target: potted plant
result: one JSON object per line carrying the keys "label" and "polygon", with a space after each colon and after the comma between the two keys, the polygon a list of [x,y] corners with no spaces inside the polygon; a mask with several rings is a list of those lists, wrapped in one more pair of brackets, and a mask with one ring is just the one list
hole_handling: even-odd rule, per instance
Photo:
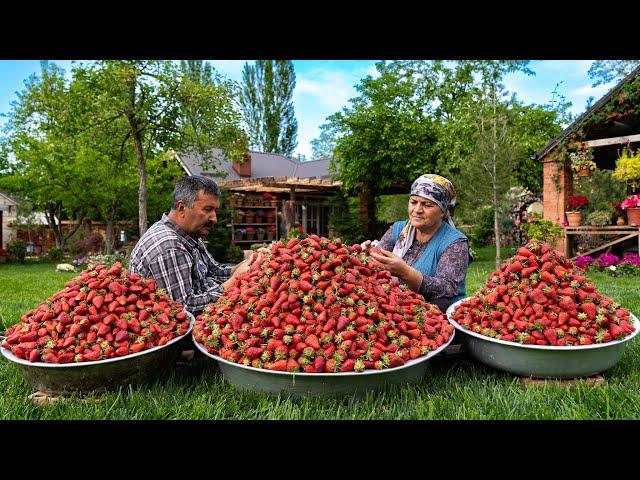
{"label": "potted plant", "polygon": [[234,231],[234,238],[236,241],[241,240],[243,240],[246,230],[243,228],[236,228]]}
{"label": "potted plant", "polygon": [[629,182],[634,191],[637,189],[640,183],[640,148],[634,154],[629,147],[623,149],[623,150],[616,162],[616,167],[612,175],[616,179],[623,182]]}
{"label": "potted plant", "polygon": [[255,235],[255,229],[252,227],[246,227],[245,231],[246,233],[246,239],[249,240],[253,240]]}
{"label": "potted plant", "polygon": [[255,223],[263,223],[264,211],[262,210],[255,210],[254,213],[254,219]]}
{"label": "potted plant", "polygon": [[267,241],[271,241],[274,239],[276,231],[275,226],[270,226],[265,229],[266,239]]}
{"label": "potted plant", "polygon": [[615,211],[616,219],[616,225],[621,226],[626,224],[626,221],[624,215],[624,209],[621,208],[621,203],[623,202],[611,202],[611,204]]}
{"label": "potted plant", "polygon": [[256,229],[256,239],[260,241],[264,240],[265,234],[265,229],[261,227],[260,227]]}
{"label": "potted plant", "polygon": [[640,225],[640,194],[636,194],[634,195],[629,195],[620,205],[621,209],[626,210],[628,224],[636,226]]}
{"label": "potted plant", "polygon": [[567,219],[568,226],[580,226],[582,223],[582,211],[588,204],[588,200],[586,196],[577,195],[569,197],[568,206],[569,210],[565,211]]}
{"label": "potted plant", "polygon": [[570,153],[569,156],[571,163],[571,169],[575,171],[579,176],[591,176],[592,171],[596,169],[596,165],[592,158],[594,158],[592,149],[586,148],[588,149],[580,149],[575,152]]}
{"label": "potted plant", "polygon": [[242,223],[244,215],[245,215],[245,211],[241,210],[236,210],[235,213],[234,219],[235,223]]}
{"label": "potted plant", "polygon": [[253,223],[254,221],[254,211],[252,210],[245,210],[244,213],[244,223]]}

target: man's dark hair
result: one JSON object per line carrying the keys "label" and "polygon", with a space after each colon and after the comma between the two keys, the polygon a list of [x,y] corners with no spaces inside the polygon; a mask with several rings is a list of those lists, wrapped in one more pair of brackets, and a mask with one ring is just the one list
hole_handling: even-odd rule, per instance
{"label": "man's dark hair", "polygon": [[197,175],[182,177],[176,183],[172,196],[172,202],[171,209],[176,210],[178,201],[182,201],[187,207],[191,208],[198,195],[199,191],[203,190],[205,194],[220,196],[220,189],[214,180],[208,177]]}

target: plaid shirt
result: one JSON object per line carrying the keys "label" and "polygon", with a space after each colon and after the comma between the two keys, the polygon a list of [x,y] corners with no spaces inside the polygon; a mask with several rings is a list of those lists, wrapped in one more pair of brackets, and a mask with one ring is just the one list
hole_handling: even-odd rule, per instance
{"label": "plaid shirt", "polygon": [[195,240],[187,234],[164,213],[162,218],[151,226],[137,243],[131,254],[130,265],[130,272],[139,274],[144,278],[154,278],[159,286],[167,291],[174,301],[181,303],[194,315],[198,315],[208,304],[216,301],[225,292],[221,284],[230,278],[233,267],[219,264],[207,250],[202,239]]}

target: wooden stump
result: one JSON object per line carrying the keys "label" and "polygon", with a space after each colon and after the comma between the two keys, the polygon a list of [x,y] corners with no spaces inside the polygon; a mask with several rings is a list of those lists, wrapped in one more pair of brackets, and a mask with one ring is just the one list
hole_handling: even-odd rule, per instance
{"label": "wooden stump", "polygon": [[[63,402],[71,398],[61,394],[45,392],[41,391],[37,391],[27,397],[36,405],[39,406],[43,406],[52,405],[59,402]],[[102,397],[82,397],[78,399],[83,402],[89,402],[87,401],[97,402],[102,401],[105,399]]]}
{"label": "wooden stump", "polygon": [[519,383],[526,386],[541,386],[549,383],[550,385],[557,386],[567,387],[575,385],[578,381],[583,380],[590,385],[600,385],[606,383],[605,378],[599,374],[598,374],[587,377],[563,379],[546,379],[526,377],[519,377]]}

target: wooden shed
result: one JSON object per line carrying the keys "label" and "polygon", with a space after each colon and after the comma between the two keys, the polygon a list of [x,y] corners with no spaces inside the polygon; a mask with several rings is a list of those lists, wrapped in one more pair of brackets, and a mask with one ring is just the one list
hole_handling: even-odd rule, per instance
{"label": "wooden shed", "polygon": [[[550,142],[536,156],[543,164],[543,218],[561,224],[565,224],[565,213],[568,209],[568,200],[574,193],[574,174],[570,167],[569,153],[579,148],[591,148],[597,168],[614,170],[621,149],[627,146],[636,150],[640,145],[640,67],[629,74],[605,95],[582,114],[557,137]],[[640,242],[640,227],[631,225],[594,227],[587,226],[575,227],[564,226],[564,234],[556,246],[568,256],[572,256],[571,235],[605,235],[609,239],[590,252],[583,252],[583,254],[591,254],[623,241],[635,238]]]}

